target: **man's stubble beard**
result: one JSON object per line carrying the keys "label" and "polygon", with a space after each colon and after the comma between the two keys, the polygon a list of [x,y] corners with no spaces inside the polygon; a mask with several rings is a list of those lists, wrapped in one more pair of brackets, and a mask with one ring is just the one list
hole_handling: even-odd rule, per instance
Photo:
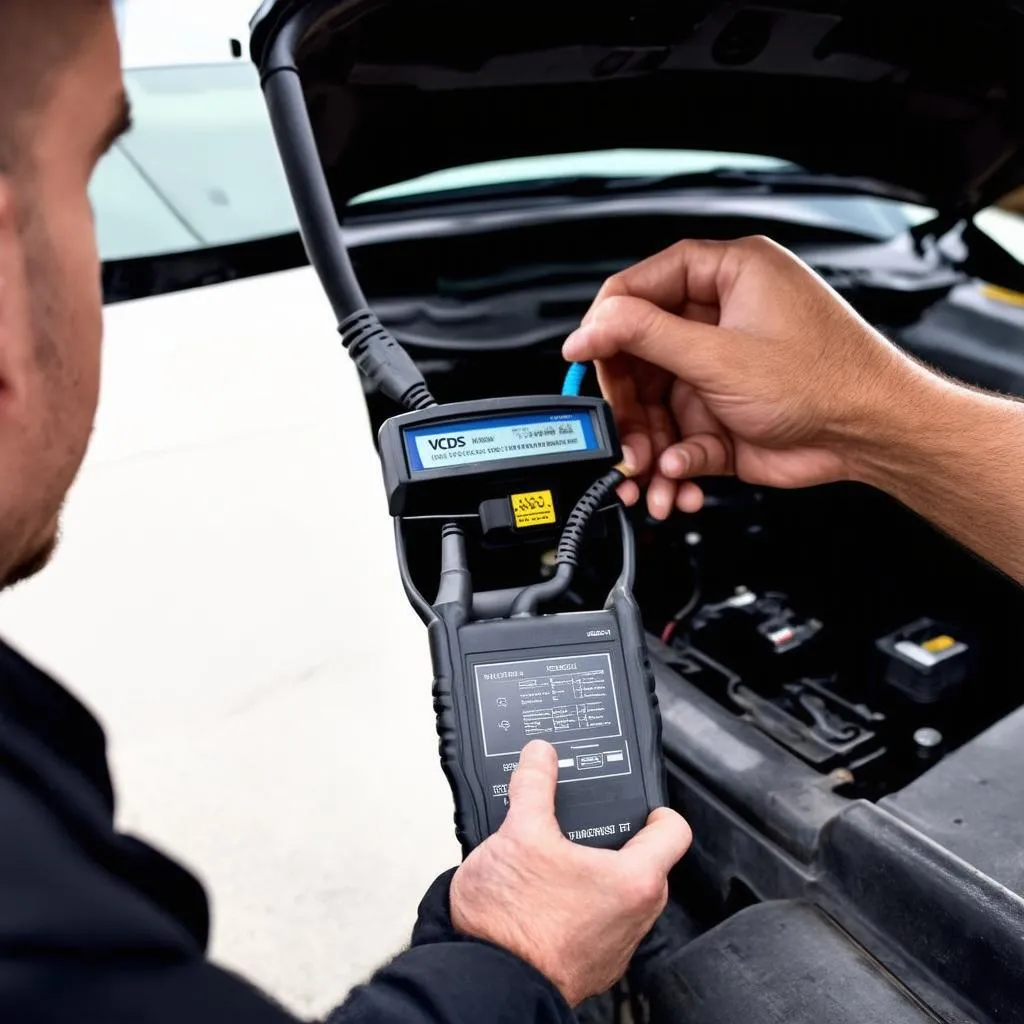
{"label": "man's stubble beard", "polygon": [[28,554],[13,565],[0,581],[0,589],[7,589],[27,580],[39,573],[49,564],[59,546],[60,528],[58,519],[53,525],[48,535],[31,548]]}

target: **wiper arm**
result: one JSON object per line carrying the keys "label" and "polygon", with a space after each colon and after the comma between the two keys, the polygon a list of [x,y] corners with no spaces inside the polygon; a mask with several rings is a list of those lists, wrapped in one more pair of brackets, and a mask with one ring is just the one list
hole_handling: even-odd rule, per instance
{"label": "wiper arm", "polygon": [[915,202],[919,199],[908,191],[873,179],[804,171],[799,169],[771,171],[722,167],[710,171],[654,176],[643,178],[634,176],[600,179],[606,192],[637,193],[635,192],[708,189],[745,191],[767,194],[870,196],[904,202]]}
{"label": "wiper arm", "polygon": [[820,195],[865,196],[912,203],[919,199],[907,190],[870,179],[794,170],[765,171],[722,167],[714,170],[670,175],[602,177],[591,175],[565,176],[484,184],[361,202],[350,208],[350,213],[358,215],[363,208],[396,210],[429,207],[468,201],[536,197],[581,198],[677,191],[733,191],[767,195]]}

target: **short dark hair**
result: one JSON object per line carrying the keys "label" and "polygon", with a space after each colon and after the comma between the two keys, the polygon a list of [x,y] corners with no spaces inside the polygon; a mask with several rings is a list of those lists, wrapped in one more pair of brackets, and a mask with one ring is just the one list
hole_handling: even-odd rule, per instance
{"label": "short dark hair", "polygon": [[34,117],[48,102],[55,78],[75,55],[90,26],[90,21],[109,4],[111,0],[0,0],[0,174],[13,174],[24,164]]}

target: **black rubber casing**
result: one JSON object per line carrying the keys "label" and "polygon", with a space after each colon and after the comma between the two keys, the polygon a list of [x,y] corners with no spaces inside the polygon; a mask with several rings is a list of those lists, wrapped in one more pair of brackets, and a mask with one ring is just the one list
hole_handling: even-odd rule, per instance
{"label": "black rubber casing", "polygon": [[[610,407],[601,399],[585,397],[546,395],[467,401],[401,414],[384,421],[378,434],[378,443],[389,510],[392,516],[476,514],[482,501],[504,497],[520,486],[532,490],[540,486],[552,489],[565,504],[575,500],[595,479],[621,460],[622,455]],[[581,412],[589,415],[598,447],[591,450],[506,459],[414,472],[410,471],[402,431],[436,422],[450,423],[454,427],[467,420],[548,411],[561,412]]]}
{"label": "black rubber casing", "polygon": [[[486,756],[483,717],[498,710],[486,707],[475,670],[482,665],[542,662],[561,666],[590,665],[608,658],[620,737],[594,740],[590,735],[576,742],[557,731],[538,736],[555,743],[561,762],[573,758],[573,768],[560,768],[555,810],[562,830],[570,839],[592,846],[618,848],[642,827],[651,809],[666,804],[665,772],[661,749],[661,724],[646,642],[637,605],[626,587],[615,587],[604,610],[487,622],[468,622],[456,604],[436,606],[428,634],[435,675],[433,692],[442,765],[454,795],[456,834],[466,854],[501,825],[508,809],[507,784],[520,754]],[[624,760],[577,771],[578,758],[603,761],[611,746]],[[628,766],[629,774],[608,774]],[[507,715],[514,719],[518,709],[512,706]]]}

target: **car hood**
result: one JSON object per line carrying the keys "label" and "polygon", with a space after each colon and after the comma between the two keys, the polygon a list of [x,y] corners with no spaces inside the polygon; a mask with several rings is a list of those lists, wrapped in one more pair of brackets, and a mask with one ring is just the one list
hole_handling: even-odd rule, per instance
{"label": "car hood", "polygon": [[1024,180],[1024,3],[1019,0],[960,2],[802,0],[750,3],[715,0],[528,0],[482,3],[477,0],[268,0],[253,19],[252,57],[262,66],[287,25],[297,29],[297,60],[323,162],[338,207],[355,194],[443,168],[511,157],[626,147],[728,151],[778,156],[815,171],[874,180],[899,197],[959,215],[987,206]]}

